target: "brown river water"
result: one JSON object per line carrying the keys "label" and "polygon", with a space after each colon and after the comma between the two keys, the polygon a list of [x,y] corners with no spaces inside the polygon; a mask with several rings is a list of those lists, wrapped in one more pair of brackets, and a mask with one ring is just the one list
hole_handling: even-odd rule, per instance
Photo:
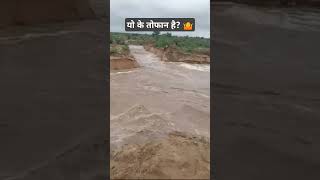
{"label": "brown river water", "polygon": [[209,137],[210,131],[210,65],[194,65],[183,63],[163,62],[155,55],[147,51],[141,46],[137,46],[129,45],[130,51],[141,67],[125,71],[111,72],[110,79],[110,97],[111,105],[110,109],[111,123],[111,148],[125,143],[129,142],[137,141],[141,142],[151,138],[157,138],[171,131],[176,130],[202,136]]}

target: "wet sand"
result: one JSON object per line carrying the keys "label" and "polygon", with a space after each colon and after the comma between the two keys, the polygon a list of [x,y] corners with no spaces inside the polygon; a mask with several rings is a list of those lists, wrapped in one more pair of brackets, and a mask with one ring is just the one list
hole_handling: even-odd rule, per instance
{"label": "wet sand", "polygon": [[262,180],[279,179],[318,179],[319,175],[317,171],[320,167],[320,158],[319,154],[320,146],[320,136],[319,132],[320,124],[320,80],[319,46],[320,36],[319,30],[320,18],[319,10],[307,9],[264,9],[239,5],[228,5],[222,6],[214,5],[213,19],[214,36],[212,40],[213,47],[214,69],[212,78],[214,98],[214,125],[212,131],[214,135],[214,152],[216,175],[217,179],[258,179]]}

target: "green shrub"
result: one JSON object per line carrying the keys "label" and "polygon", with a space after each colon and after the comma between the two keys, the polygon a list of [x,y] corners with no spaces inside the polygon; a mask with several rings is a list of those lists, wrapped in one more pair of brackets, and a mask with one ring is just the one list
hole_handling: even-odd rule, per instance
{"label": "green shrub", "polygon": [[141,45],[148,44],[153,44],[158,48],[163,48],[167,47],[174,46],[181,50],[181,51],[190,53],[209,54],[210,43],[210,39],[201,37],[192,37],[184,36],[186,37],[178,36],[172,36],[172,34],[171,33],[167,33],[161,34],[158,32],[154,32],[153,34],[149,34],[121,33],[111,33],[111,40],[112,44],[116,44],[120,45],[131,44]]}
{"label": "green shrub", "polygon": [[110,54],[115,56],[120,55],[128,55],[129,53],[129,49],[128,45],[112,45],[110,48]]}

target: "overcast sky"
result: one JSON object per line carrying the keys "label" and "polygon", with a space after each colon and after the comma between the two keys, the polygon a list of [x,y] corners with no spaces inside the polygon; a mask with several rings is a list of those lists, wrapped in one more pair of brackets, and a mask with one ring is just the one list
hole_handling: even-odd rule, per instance
{"label": "overcast sky", "polygon": [[110,26],[111,32],[125,32],[125,22],[124,24],[125,18],[140,18],[144,17],[157,18],[157,17],[162,18],[168,17],[169,18],[195,18],[196,23],[195,32],[172,32],[172,34],[179,35],[197,36],[204,37],[210,37],[210,0],[111,0],[110,4],[111,14],[111,28]]}

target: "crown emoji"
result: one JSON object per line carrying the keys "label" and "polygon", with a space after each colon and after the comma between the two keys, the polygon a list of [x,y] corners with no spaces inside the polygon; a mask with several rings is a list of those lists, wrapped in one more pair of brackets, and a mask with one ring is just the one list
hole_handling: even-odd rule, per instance
{"label": "crown emoji", "polygon": [[184,30],[186,31],[190,31],[194,28],[192,27],[193,25],[193,24],[189,22],[185,22],[187,23],[184,23]]}

